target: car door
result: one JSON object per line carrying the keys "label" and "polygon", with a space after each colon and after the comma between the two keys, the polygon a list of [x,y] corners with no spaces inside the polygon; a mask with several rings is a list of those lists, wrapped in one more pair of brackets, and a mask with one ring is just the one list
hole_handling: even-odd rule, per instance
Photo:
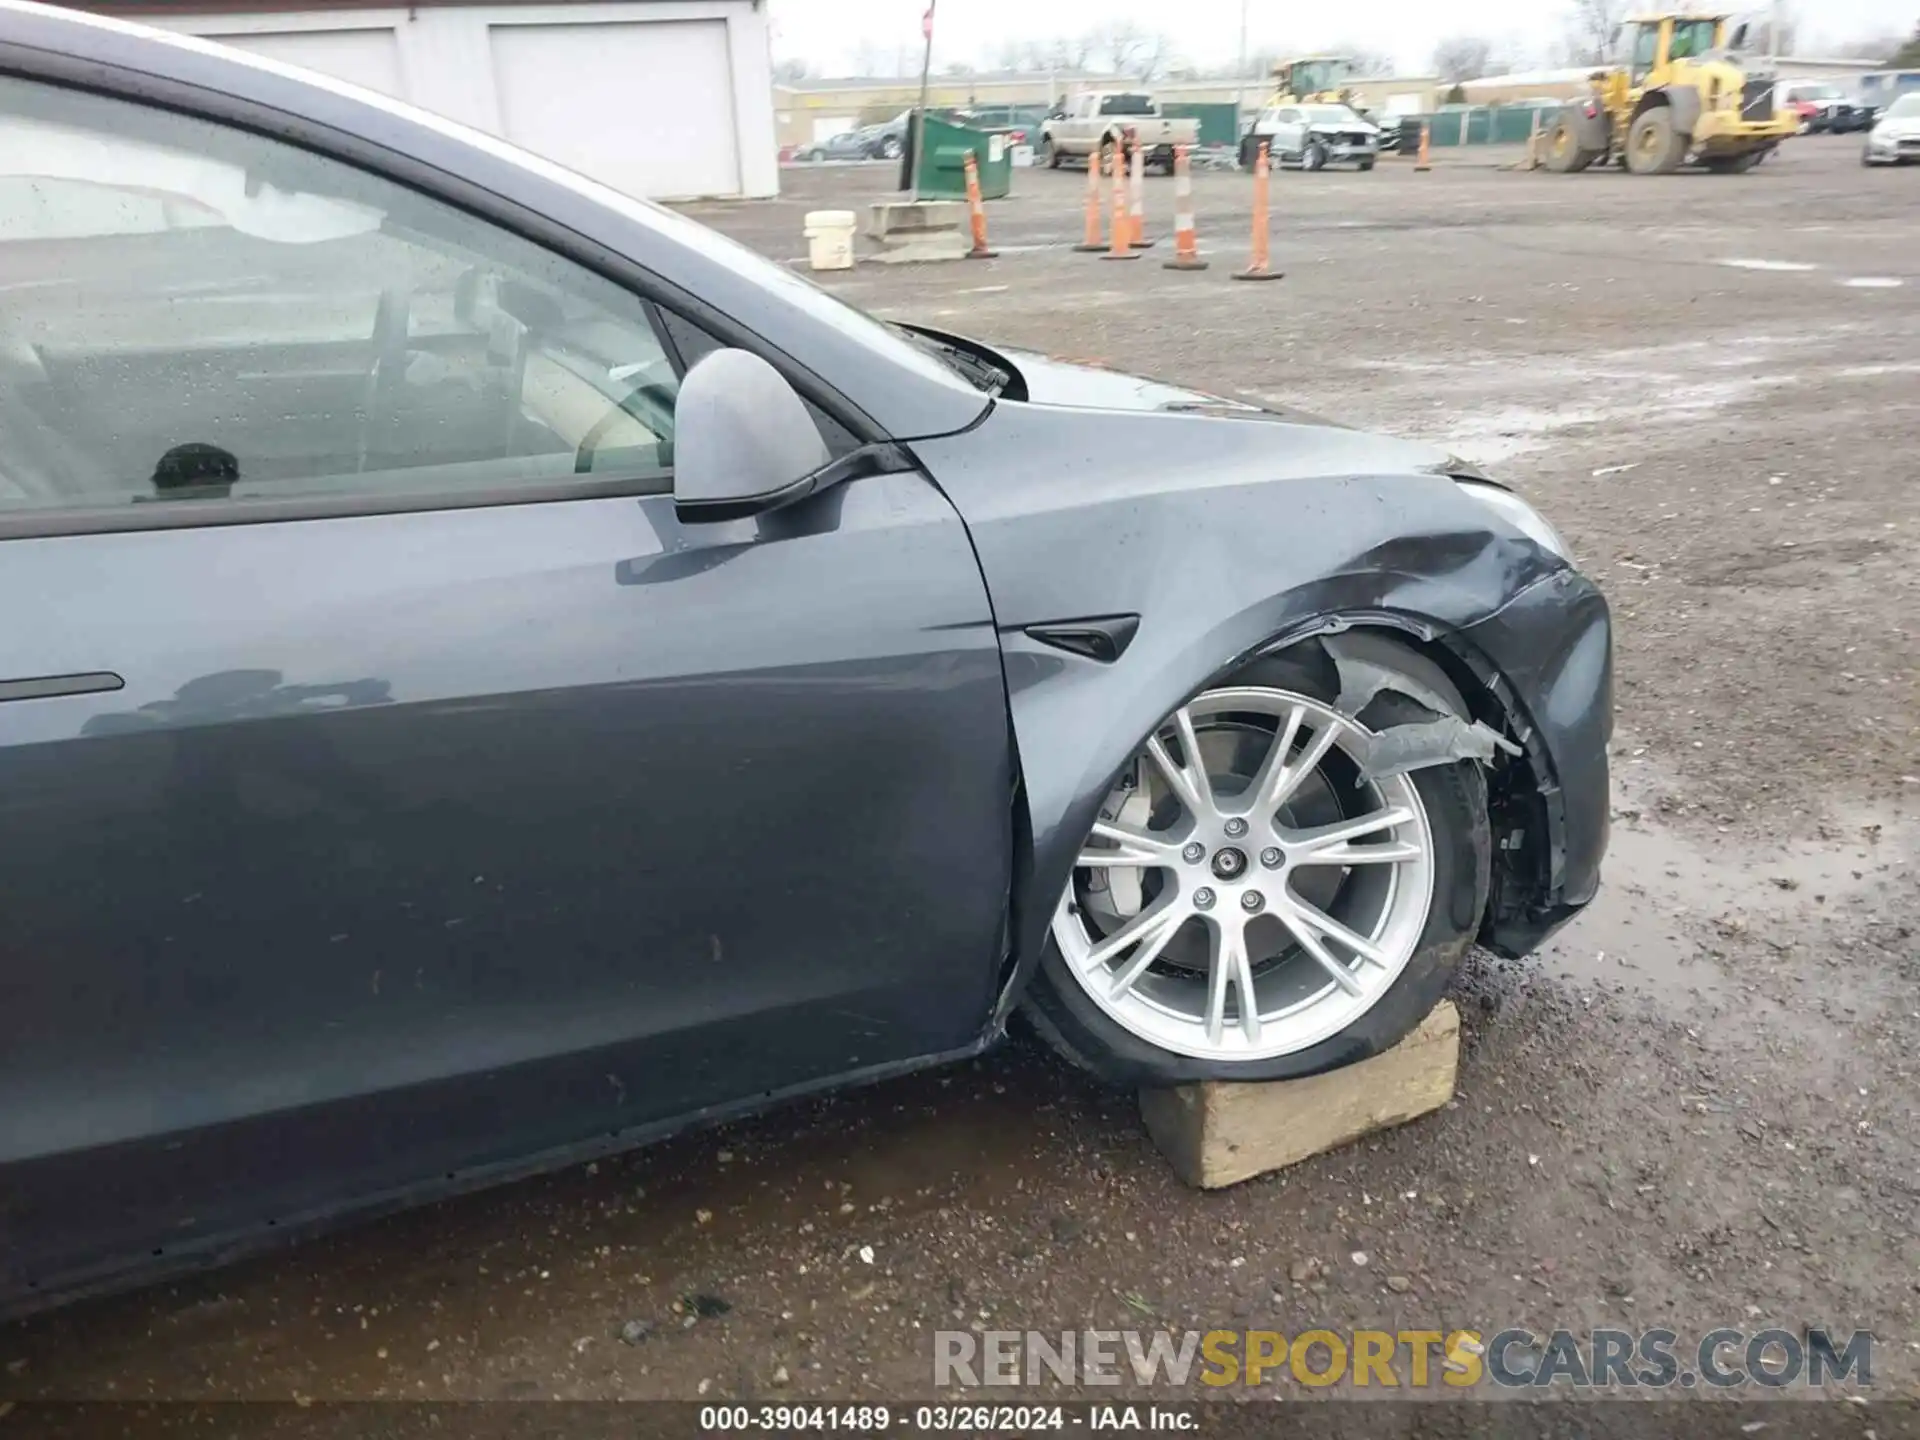
{"label": "car door", "polygon": [[1075,143],[1092,150],[1097,150],[1104,123],[1098,114],[1100,97],[1096,93],[1079,96],[1075,103],[1070,134]]}
{"label": "car door", "polygon": [[1293,157],[1300,155],[1304,150],[1305,130],[1301,111],[1294,107],[1283,107],[1276,113],[1272,151],[1276,158],[1282,155]]}
{"label": "car door", "polygon": [[[992,1008],[1009,871],[1011,776],[1003,682],[986,594],[961,521],[924,475],[876,475],[757,520],[682,524],[670,496],[674,390],[703,334],[689,321],[520,236],[394,182],[248,132],[123,100],[0,78],[0,717],[0,1288],[62,1283],[379,1199],[455,1186],[688,1115],[969,1045]],[[830,443],[852,443],[822,410]]]}

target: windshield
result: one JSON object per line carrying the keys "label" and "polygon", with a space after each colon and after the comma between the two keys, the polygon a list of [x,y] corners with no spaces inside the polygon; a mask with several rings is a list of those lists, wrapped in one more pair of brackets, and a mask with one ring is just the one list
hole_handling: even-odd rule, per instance
{"label": "windshield", "polygon": [[1675,21],[1671,46],[1669,54],[1671,59],[1695,58],[1705,55],[1714,48],[1718,22],[1711,20]]}
{"label": "windshield", "polygon": [[1348,107],[1341,105],[1309,105],[1301,107],[1302,112],[1306,119],[1314,123],[1350,124],[1359,121],[1360,117]]}
{"label": "windshield", "polygon": [[1910,93],[1899,98],[1885,111],[1885,118],[1906,119],[1920,117],[1920,93]]}

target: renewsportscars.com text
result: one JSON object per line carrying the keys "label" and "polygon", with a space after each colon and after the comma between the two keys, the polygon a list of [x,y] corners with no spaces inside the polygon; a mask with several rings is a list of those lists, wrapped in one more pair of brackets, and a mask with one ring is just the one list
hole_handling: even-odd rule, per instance
{"label": "renewsportscars.com text", "polygon": [[1291,1334],[1274,1330],[1142,1331],[935,1331],[933,1380],[940,1387],[1040,1385],[1259,1386],[1287,1377],[1304,1386],[1402,1389],[1498,1387],[1660,1389],[1872,1385],[1872,1334],[1855,1330],[1839,1341],[1827,1329],[1716,1329],[1688,1342],[1671,1329],[1555,1331],[1545,1337],[1518,1327],[1486,1334],[1473,1330],[1307,1330]]}

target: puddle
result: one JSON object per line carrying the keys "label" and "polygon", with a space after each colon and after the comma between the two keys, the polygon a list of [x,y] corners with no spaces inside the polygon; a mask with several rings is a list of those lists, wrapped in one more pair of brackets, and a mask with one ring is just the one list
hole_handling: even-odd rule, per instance
{"label": "puddle", "polygon": [[1703,1008],[1774,1019],[1805,1038],[1832,1038],[1822,1015],[1804,1006],[1788,1009],[1754,993],[1750,984],[1718,963],[1709,951],[1758,939],[1785,953],[1791,946],[1808,950],[1809,932],[1819,933],[1824,915],[1847,915],[1881,883],[1912,868],[1920,833],[1911,822],[1885,813],[1852,812],[1810,827],[1813,832],[1764,847],[1733,843],[1729,837],[1695,838],[1644,817],[1634,804],[1645,783],[1628,779],[1619,785],[1625,808],[1616,811],[1600,894],[1588,909],[1543,949],[1538,963],[1546,974],[1644,998],[1678,1018],[1699,1019]]}
{"label": "puddle", "polygon": [[1753,258],[1724,258],[1716,262],[1724,267],[1767,272],[1806,272],[1816,270],[1817,266],[1811,263]]}
{"label": "puddle", "polygon": [[1551,436],[1566,429],[1598,423],[1608,417],[1603,410],[1566,407],[1552,410],[1511,407],[1497,411],[1462,416],[1432,437],[1463,458],[1482,463],[1494,463],[1546,448]]}
{"label": "puddle", "polygon": [[1871,289],[1891,289],[1903,287],[1903,280],[1895,277],[1862,276],[1843,279],[1839,283],[1848,288]]}
{"label": "puddle", "polygon": [[1920,373],[1920,362],[1894,362],[1892,363],[1851,366],[1840,369],[1836,373],[1839,378],[1875,378],[1884,376]]}
{"label": "puddle", "polygon": [[1456,415],[1440,429],[1416,428],[1414,435],[1441,444],[1460,457],[1482,463],[1495,463],[1545,449],[1562,432],[1618,421],[1643,426],[1690,420],[1737,404],[1762,391],[1801,383],[1795,374],[1757,374],[1710,381],[1689,381],[1680,375],[1639,372],[1632,375],[1629,383],[1647,388],[1644,394],[1621,404],[1590,408],[1506,406],[1496,410]]}

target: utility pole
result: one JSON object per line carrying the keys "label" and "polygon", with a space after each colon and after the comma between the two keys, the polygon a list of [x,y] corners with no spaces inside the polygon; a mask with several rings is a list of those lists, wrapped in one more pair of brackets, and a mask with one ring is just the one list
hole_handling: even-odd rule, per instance
{"label": "utility pole", "polygon": [[936,0],[929,0],[923,19],[924,48],[918,108],[909,132],[913,142],[912,171],[912,196],[915,201],[920,201],[924,161],[931,53]]}
{"label": "utility pole", "polygon": [[1249,64],[1249,42],[1248,33],[1249,11],[1249,0],[1241,0],[1240,15],[1238,70],[1240,84],[1236,92],[1236,111],[1244,110],[1245,94],[1245,81]]}

